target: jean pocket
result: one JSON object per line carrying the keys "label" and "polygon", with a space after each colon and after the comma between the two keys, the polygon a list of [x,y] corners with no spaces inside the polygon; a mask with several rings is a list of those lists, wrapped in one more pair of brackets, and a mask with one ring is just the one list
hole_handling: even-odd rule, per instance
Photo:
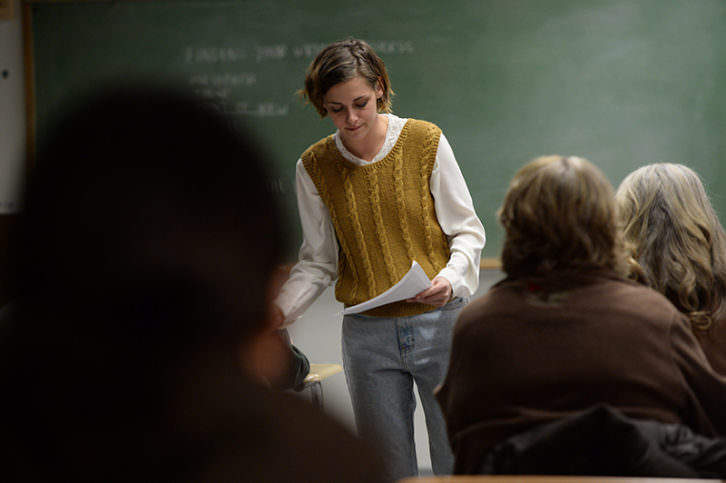
{"label": "jean pocket", "polygon": [[442,307],[443,310],[454,310],[463,308],[470,301],[470,297],[460,297],[458,296],[451,299],[447,304]]}

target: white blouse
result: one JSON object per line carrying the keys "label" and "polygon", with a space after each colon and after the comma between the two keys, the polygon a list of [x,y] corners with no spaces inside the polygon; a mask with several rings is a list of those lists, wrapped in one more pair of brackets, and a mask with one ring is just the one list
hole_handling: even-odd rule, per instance
{"label": "white blouse", "polygon": [[[451,255],[447,264],[438,275],[446,278],[451,284],[454,296],[470,296],[477,290],[479,279],[480,256],[486,240],[484,229],[474,210],[471,197],[450,145],[442,132],[430,181],[430,190],[433,197],[438,221],[443,231],[449,238]],[[303,238],[298,260],[275,302],[283,312],[286,326],[295,321],[337,277],[338,245],[334,229],[327,209],[300,158],[296,166],[296,188]],[[377,162],[386,156],[394,146],[407,120],[388,113],[388,126],[384,143],[381,149],[371,162]],[[345,149],[338,130],[333,136],[337,148],[346,159],[358,165],[365,165],[369,163],[355,156]]]}

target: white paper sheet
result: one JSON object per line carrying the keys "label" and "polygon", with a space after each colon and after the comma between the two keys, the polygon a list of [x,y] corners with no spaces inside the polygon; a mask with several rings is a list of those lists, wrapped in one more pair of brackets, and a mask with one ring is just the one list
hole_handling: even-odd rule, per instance
{"label": "white paper sheet", "polygon": [[431,281],[422,268],[416,261],[413,260],[411,268],[402,278],[399,282],[386,291],[375,297],[365,302],[346,308],[343,312],[345,315],[363,312],[382,305],[410,298],[431,286]]}

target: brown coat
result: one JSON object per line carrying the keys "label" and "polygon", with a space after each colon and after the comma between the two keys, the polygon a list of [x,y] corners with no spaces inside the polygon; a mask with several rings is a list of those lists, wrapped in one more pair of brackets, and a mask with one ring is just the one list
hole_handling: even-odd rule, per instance
{"label": "brown coat", "polygon": [[695,330],[693,331],[699,341],[709,361],[716,372],[726,376],[726,310],[719,310],[720,313],[714,316],[712,326],[707,331]]}
{"label": "brown coat", "polygon": [[437,396],[447,420],[450,441],[456,457],[455,473],[470,473],[487,451],[506,438],[542,423],[552,421],[599,403],[608,404],[630,417],[683,424],[706,436],[726,434],[726,379],[712,370],[687,321],[663,296],[649,289],[623,280],[607,271],[587,275],[561,276],[559,289],[551,293],[552,282],[538,280],[505,280],[465,308],[456,325],[448,374]]}

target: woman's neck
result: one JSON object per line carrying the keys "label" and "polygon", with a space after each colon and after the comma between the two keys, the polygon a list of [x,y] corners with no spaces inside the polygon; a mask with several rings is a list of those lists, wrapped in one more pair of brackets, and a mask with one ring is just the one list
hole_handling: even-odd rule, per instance
{"label": "woman's neck", "polygon": [[388,116],[378,113],[375,124],[366,137],[356,140],[349,140],[342,136],[341,137],[343,144],[350,153],[359,158],[367,162],[371,162],[381,149],[385,141],[388,127]]}

